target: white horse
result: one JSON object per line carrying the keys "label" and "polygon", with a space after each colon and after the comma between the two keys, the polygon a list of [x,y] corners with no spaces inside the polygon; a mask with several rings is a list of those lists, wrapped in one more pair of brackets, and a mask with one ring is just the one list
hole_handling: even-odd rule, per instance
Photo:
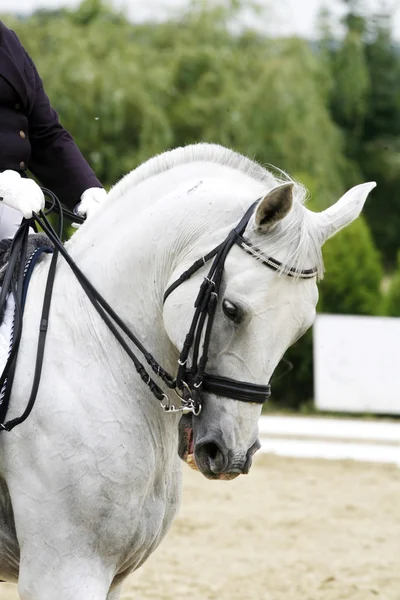
{"label": "white horse", "polygon": [[[199,469],[210,478],[229,478],[248,471],[254,451],[258,448],[257,427],[261,406],[204,393],[202,413],[196,417],[185,417],[186,427],[179,429],[179,414],[164,414],[111,333],[97,315],[63,258],[59,258],[42,378],[36,404],[28,420],[11,432],[0,433],[0,579],[18,583],[22,600],[117,600],[124,577],[139,567],[161,542],[176,514],[180,503],[181,465],[177,449],[183,458],[192,455]],[[87,276],[148,349],[170,373],[176,373],[177,360],[193,315],[193,303],[208,266],[204,266],[163,301],[164,292],[190,265],[224,240],[252,203],[261,197],[245,231],[255,257],[235,245],[226,259],[220,299],[211,338],[209,372],[256,384],[267,384],[283,354],[313,323],[317,298],[316,278],[287,277],[288,269],[315,269],[322,275],[321,247],[324,241],[357,217],[373,184],[358,185],[327,211],[317,214],[304,208],[305,190],[297,182],[287,185],[253,162],[220,146],[201,144],[161,154],[130,173],[113,188],[103,209],[84,224],[68,243],[69,252]],[[22,414],[31,387],[41,305],[50,258],[44,258],[33,273],[26,306],[24,330],[8,418]],[[259,260],[260,252],[282,262],[279,274],[269,269]]]}

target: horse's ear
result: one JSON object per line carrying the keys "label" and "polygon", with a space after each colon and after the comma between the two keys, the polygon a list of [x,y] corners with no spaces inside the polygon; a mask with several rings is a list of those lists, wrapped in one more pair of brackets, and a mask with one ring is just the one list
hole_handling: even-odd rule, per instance
{"label": "horse's ear", "polygon": [[363,183],[352,188],[343,195],[335,204],[324,211],[316,215],[316,219],[320,230],[319,234],[321,245],[328,239],[337,233],[341,229],[345,227],[355,220],[359,215],[364,206],[366,200],[370,191],[376,187],[376,182]]}
{"label": "horse's ear", "polygon": [[266,232],[288,214],[292,207],[293,201],[293,183],[286,183],[273,189],[261,200],[256,209],[254,217],[255,226],[260,233]]}

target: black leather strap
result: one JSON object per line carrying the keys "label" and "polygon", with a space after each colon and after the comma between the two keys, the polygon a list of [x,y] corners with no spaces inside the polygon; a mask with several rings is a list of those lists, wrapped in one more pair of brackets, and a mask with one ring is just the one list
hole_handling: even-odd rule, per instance
{"label": "black leather strap", "polygon": [[205,374],[203,379],[202,390],[224,397],[244,402],[257,403],[263,404],[268,400],[271,395],[271,389],[270,385],[263,386],[235,380],[228,378],[209,374]]}
{"label": "black leather strap", "polygon": [[195,273],[201,268],[212,258],[216,255],[220,246],[218,246],[209,253],[203,257],[197,260],[190,268],[183,272],[181,276],[169,286],[164,294],[163,300],[164,304],[170,294],[178,287],[183,283],[189,279]]}
{"label": "black leather strap", "polygon": [[[276,259],[267,255],[260,249],[242,236],[237,234],[235,241],[238,246],[242,248],[245,252],[254,257],[262,264],[277,272],[284,267],[283,263]],[[315,278],[317,274],[317,268],[299,270],[294,268],[285,268],[285,274],[290,277],[297,277],[303,279]]]}
{"label": "black leather strap", "polygon": [[[224,242],[214,249],[208,256],[215,258],[200,288],[195,304],[195,311],[191,326],[179,359],[179,367],[176,382],[178,389],[188,388],[192,390],[194,402],[200,404],[199,393],[200,389],[214,393],[218,395],[246,402],[264,403],[270,394],[270,386],[260,386],[232,380],[221,376],[212,376],[206,373],[206,369],[212,329],[218,301],[218,297],[222,279],[225,261],[233,245],[237,242],[237,238],[242,235],[258,203],[258,199],[250,207],[237,225],[228,235]],[[166,298],[178,285],[172,284],[167,291]],[[193,268],[199,261],[188,271],[192,274],[201,267]],[[190,366],[188,362],[190,350],[192,352]]]}

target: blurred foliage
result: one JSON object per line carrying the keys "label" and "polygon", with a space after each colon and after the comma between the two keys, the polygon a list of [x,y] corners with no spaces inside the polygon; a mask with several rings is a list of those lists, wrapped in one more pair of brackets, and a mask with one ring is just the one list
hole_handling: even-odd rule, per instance
{"label": "blurred foliage", "polygon": [[397,270],[392,279],[387,293],[385,296],[383,304],[383,314],[387,316],[400,317],[400,252],[398,253]]}
{"label": "blurred foliage", "polygon": [[[7,25],[15,30],[36,63],[47,92],[65,127],[71,131],[79,147],[106,187],[146,159],[169,148],[200,141],[221,143],[266,164],[273,164],[299,178],[311,191],[313,210],[320,210],[338,199],[347,187],[371,179],[379,183],[367,203],[365,216],[325,244],[326,278],[321,282],[319,310],[335,313],[376,314],[384,308],[388,314],[400,314],[400,275],[396,274],[384,303],[379,289],[384,267],[391,269],[400,245],[400,54],[391,37],[391,16],[383,13],[367,18],[362,0],[342,0],[347,8],[344,39],[335,39],[332,18],[327,8],[320,15],[320,39],[317,44],[296,38],[275,39],[250,28],[238,28],[236,19],[243,11],[258,16],[260,3],[248,0],[192,0],[187,9],[163,21],[141,24],[129,22],[124,15],[101,0],[84,0],[77,9],[41,10],[26,19],[4,18]],[[295,370],[274,383],[274,400],[296,408],[312,398],[312,333],[308,334],[287,352]]]}
{"label": "blurred foliage", "polygon": [[399,245],[400,217],[400,59],[399,47],[394,44],[391,29],[393,15],[382,5],[379,12],[367,18],[366,2],[354,0],[343,0],[349,10],[344,19],[346,34],[342,42],[335,41],[327,24],[330,18],[325,15],[322,30],[323,48],[329,48],[327,66],[333,74],[330,103],[332,117],[344,134],[346,158],[356,165],[364,180],[375,180],[379,183],[373,201],[367,202],[364,213],[376,244],[381,252],[387,269],[394,266]]}
{"label": "blurred foliage", "polygon": [[383,277],[383,270],[379,254],[374,244],[368,227],[363,219],[359,219],[329,240],[324,247],[324,257],[326,272],[326,276],[319,285],[320,299],[318,307],[320,312],[342,314],[376,315],[378,311],[381,299],[380,285]]}
{"label": "blurred foliage", "polygon": [[7,24],[15,29],[24,45],[32,56],[45,83],[46,90],[65,127],[71,131],[78,145],[104,184],[112,183],[144,160],[165,149],[202,140],[220,143],[257,158],[260,162],[272,163],[292,173],[305,172],[314,180],[319,206],[327,206],[342,192],[344,174],[349,168],[342,154],[342,135],[330,117],[325,89],[327,75],[307,42],[299,39],[272,40],[247,30],[234,34],[230,23],[240,4],[195,2],[177,18],[155,24],[133,24],[98,0],[85,0],[78,9],[36,13],[28,19],[19,21],[7,20]]}

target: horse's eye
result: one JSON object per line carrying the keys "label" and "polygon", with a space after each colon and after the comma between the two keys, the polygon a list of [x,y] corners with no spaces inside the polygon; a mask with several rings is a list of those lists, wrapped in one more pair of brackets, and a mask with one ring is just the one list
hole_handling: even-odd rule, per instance
{"label": "horse's eye", "polygon": [[224,300],[222,304],[223,310],[223,311],[228,318],[236,323],[240,323],[240,320],[241,322],[243,316],[243,312],[240,307],[239,307],[228,300]]}

